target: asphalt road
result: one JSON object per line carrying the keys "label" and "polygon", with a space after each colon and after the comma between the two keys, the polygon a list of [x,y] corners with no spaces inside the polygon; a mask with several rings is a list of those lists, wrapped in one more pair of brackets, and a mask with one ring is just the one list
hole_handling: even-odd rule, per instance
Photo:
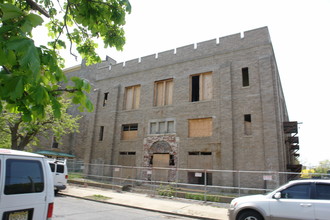
{"label": "asphalt road", "polygon": [[148,220],[171,219],[184,219],[188,220],[193,218],[186,218],[178,216],[164,214],[160,213],[125,207],[102,203],[69,197],[63,196],[57,196],[55,199],[55,203],[53,215],[53,220],[110,220]]}

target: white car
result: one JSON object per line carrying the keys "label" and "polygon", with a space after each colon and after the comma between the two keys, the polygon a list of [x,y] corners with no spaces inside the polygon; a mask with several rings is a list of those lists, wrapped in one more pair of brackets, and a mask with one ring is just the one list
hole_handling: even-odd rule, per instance
{"label": "white car", "polygon": [[53,178],[47,160],[44,156],[37,154],[0,148],[0,219],[5,220],[15,220],[19,219],[38,220],[51,220],[53,213],[54,196],[53,185]]}
{"label": "white car", "polygon": [[54,190],[56,194],[58,191],[66,189],[67,182],[68,178],[68,171],[66,163],[66,160],[59,160],[49,159],[48,162],[50,166],[53,175],[54,185]]}
{"label": "white car", "polygon": [[296,180],[288,183],[266,195],[261,195],[245,196],[234,199],[231,203],[228,212],[229,220],[275,220],[273,219],[308,220],[314,219],[321,220],[330,220],[330,180],[320,180],[312,179],[310,180]]}

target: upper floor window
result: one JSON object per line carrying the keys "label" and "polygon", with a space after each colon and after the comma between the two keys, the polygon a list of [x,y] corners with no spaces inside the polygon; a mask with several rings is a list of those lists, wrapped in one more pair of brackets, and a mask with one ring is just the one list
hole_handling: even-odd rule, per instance
{"label": "upper floor window", "polygon": [[244,67],[246,68],[242,68],[242,86],[245,87],[249,86],[249,71],[248,67]]}
{"label": "upper floor window", "polygon": [[251,114],[247,114],[245,115],[244,116],[244,134],[247,135],[252,135],[252,119]]}
{"label": "upper floor window", "polygon": [[140,96],[140,85],[136,85],[134,86],[126,87],[125,90],[125,98],[124,109],[126,110],[137,109],[139,108]]}
{"label": "upper floor window", "polygon": [[192,119],[188,120],[188,132],[189,132],[188,136],[191,137],[203,137],[212,136],[212,117],[208,118]]}
{"label": "upper floor window", "polygon": [[138,128],[138,124],[125,124],[127,125],[122,125],[122,140],[128,140],[135,139],[137,136]]}
{"label": "upper floor window", "polygon": [[166,79],[168,80],[164,80],[155,82],[154,93],[154,106],[159,106],[170,105],[172,104],[173,90],[173,79]]}
{"label": "upper floor window", "polygon": [[103,103],[103,107],[107,105],[106,104],[108,99],[109,92],[105,92],[107,93],[104,93]]}
{"label": "upper floor window", "polygon": [[191,78],[191,102],[195,102],[203,100],[207,100],[212,99],[212,72],[206,72],[208,73],[204,73],[196,75],[192,75]]}
{"label": "upper floor window", "polygon": [[104,135],[104,126],[100,126],[99,135],[99,141],[103,141]]}
{"label": "upper floor window", "polygon": [[154,121],[150,122],[150,134],[160,134],[171,133],[175,133],[175,125],[174,120],[156,120],[158,121]]}

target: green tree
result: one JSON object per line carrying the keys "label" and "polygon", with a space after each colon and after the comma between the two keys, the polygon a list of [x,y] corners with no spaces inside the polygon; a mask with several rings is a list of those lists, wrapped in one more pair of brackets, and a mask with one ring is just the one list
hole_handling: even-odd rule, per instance
{"label": "green tree", "polygon": [[318,166],[314,169],[316,173],[327,173],[330,169],[330,160],[322,160],[324,161],[320,161]]}
{"label": "green tree", "polygon": [[74,117],[66,112],[70,106],[70,100],[65,99],[61,99],[60,101],[61,107],[60,109],[61,113],[61,118],[56,118],[53,116],[51,106],[46,107],[45,112],[45,117],[41,119],[28,122],[24,122],[22,118],[22,114],[18,113],[12,113],[3,111],[0,116],[0,137],[6,137],[0,143],[0,147],[4,147],[19,150],[27,150],[26,147],[29,146],[37,145],[40,137],[48,137],[54,135],[58,141],[63,135],[79,131],[79,125],[78,121],[82,116],[78,116]]}
{"label": "green tree", "polygon": [[[51,106],[53,114],[56,118],[61,118],[61,103],[58,98],[64,93],[70,93],[73,104],[80,104],[79,109],[93,111],[93,105],[86,95],[90,90],[90,84],[85,80],[74,76],[69,82],[63,71],[63,60],[59,54],[59,50],[66,48],[66,41],[70,44],[70,53],[75,56],[73,48],[90,64],[100,61],[95,51],[97,44],[92,40],[98,38],[103,40],[105,47],[115,47],[120,51],[125,43],[123,26],[126,14],[130,12],[131,8],[128,0],[61,0],[57,1],[45,0],[0,0],[0,102],[0,112],[4,111],[15,113],[19,113],[22,121],[34,121],[46,117],[46,107]],[[44,20],[47,20],[48,34],[52,38],[48,44],[36,46],[31,31],[38,26],[44,24]]]}

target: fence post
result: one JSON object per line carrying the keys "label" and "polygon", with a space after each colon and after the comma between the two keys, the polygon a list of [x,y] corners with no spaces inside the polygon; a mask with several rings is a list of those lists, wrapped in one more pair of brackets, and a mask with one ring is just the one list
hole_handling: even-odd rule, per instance
{"label": "fence post", "polygon": [[206,202],[206,200],[207,198],[206,199],[207,195],[206,197],[207,183],[207,173],[205,169],[204,172],[204,202]]}
{"label": "fence post", "polygon": [[237,172],[238,178],[238,184],[239,192],[239,196],[241,196],[241,186],[240,182],[241,184],[240,179],[240,171]]}

